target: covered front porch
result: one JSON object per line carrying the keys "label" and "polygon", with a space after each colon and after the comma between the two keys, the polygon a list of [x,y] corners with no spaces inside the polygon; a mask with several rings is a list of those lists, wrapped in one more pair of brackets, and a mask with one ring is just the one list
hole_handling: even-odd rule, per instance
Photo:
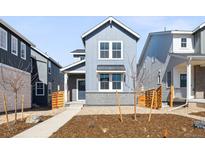
{"label": "covered front porch", "polygon": [[205,56],[199,55],[198,56],[194,55],[189,55],[180,57],[186,60],[184,62],[177,65],[173,68],[173,78],[174,94],[174,98],[177,99],[181,99],[185,98],[187,102],[201,103],[205,103]]}
{"label": "covered front porch", "polygon": [[80,60],[82,61],[78,61],[66,67],[61,70],[64,74],[64,103],[67,104],[72,104],[85,103],[85,60]]}

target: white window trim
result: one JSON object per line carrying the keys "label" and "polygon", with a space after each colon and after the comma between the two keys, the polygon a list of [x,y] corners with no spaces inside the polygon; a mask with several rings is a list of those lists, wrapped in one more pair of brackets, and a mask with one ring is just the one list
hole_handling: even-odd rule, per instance
{"label": "white window trim", "polygon": [[8,39],[7,41],[8,37],[8,35],[7,31],[0,27],[0,31],[4,31],[6,34],[6,46],[5,44],[6,47],[5,48],[0,46],[0,48],[6,50],[6,52],[8,47],[7,46]]}
{"label": "white window trim", "polygon": [[[44,96],[45,94],[45,86],[43,82],[36,82],[35,85],[35,95],[38,96]],[[38,83],[42,83],[43,85],[43,94],[37,94],[37,85]]]}
{"label": "white window trim", "polygon": [[[187,42],[187,38],[186,37],[182,37],[181,40],[181,48],[183,49],[187,48]],[[186,46],[186,47],[182,47],[182,43],[183,43],[185,44],[186,43]],[[186,39],[186,42],[184,42],[182,42],[182,39]]]}
{"label": "white window trim", "polygon": [[[12,35],[11,38],[11,53],[17,56],[18,56],[18,39]],[[12,48],[13,46],[13,39],[16,40],[16,53],[14,53]]]}
{"label": "white window trim", "polygon": [[[124,55],[123,57],[124,54],[123,53],[123,41],[116,40],[110,41],[104,41],[100,40],[102,41],[98,41],[98,60],[123,60]],[[114,42],[119,43],[121,43],[121,58],[113,58],[112,55],[112,43],[116,43]],[[109,43],[109,58],[101,58],[100,55],[100,43]]]}
{"label": "white window trim", "polygon": [[[21,41],[20,50],[20,55],[22,59],[26,60],[26,44],[22,42]],[[21,54],[22,46],[23,44],[25,47],[25,57],[22,57],[22,52]]]}
{"label": "white window trim", "polygon": [[[100,86],[100,74],[98,74],[98,91],[101,92],[114,92],[118,91],[119,92],[123,92],[123,84],[124,80],[122,78],[121,82],[121,89],[112,89],[113,83],[111,80],[112,76],[112,74],[115,74],[113,73],[102,73],[105,74],[109,74],[109,89],[101,89]],[[124,78],[124,74],[120,74],[123,76],[121,77]]]}

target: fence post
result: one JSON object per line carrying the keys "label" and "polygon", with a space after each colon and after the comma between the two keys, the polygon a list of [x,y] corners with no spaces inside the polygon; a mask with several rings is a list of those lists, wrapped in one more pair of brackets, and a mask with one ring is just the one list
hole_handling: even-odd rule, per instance
{"label": "fence post", "polygon": [[150,110],[148,122],[150,122],[151,118],[152,110],[154,102],[155,96],[155,90],[153,90],[152,97]]}

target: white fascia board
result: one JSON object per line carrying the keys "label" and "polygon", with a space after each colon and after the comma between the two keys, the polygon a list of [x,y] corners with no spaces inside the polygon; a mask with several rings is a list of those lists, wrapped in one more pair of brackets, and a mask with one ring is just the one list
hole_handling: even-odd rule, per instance
{"label": "white fascia board", "polygon": [[72,55],[85,55],[85,53],[69,53]]}
{"label": "white fascia board", "polygon": [[85,71],[81,70],[83,71],[77,71],[73,70],[75,71],[67,71],[64,73],[71,74],[85,74]]}
{"label": "white fascia board", "polygon": [[190,31],[171,31],[172,34],[192,34],[194,32]]}
{"label": "white fascia board", "polygon": [[95,72],[100,73],[125,73],[127,71],[102,71],[98,70]]}
{"label": "white fascia board", "polygon": [[202,24],[198,26],[198,27],[193,30],[193,34],[194,33],[205,26],[205,23],[202,23]]}
{"label": "white fascia board", "polygon": [[82,61],[79,61],[70,65],[67,66],[59,70],[62,72],[65,71],[65,70],[80,64],[86,61],[84,60],[80,60]]}
{"label": "white fascia board", "polygon": [[91,33],[103,25],[107,22],[109,21],[113,21],[121,27],[123,28],[138,38],[140,38],[140,35],[135,32],[120,22],[115,19],[116,18],[110,17],[106,19],[102,22],[88,31],[82,35],[82,39],[87,36],[87,35]]}

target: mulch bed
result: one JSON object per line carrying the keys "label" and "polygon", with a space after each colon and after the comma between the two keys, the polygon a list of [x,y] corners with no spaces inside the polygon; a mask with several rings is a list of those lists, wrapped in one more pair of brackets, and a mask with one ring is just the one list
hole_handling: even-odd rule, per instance
{"label": "mulch bed", "polygon": [[176,115],[168,114],[153,114],[150,122],[148,123],[148,114],[137,114],[137,121],[134,122],[133,115],[123,115],[123,122],[121,123],[118,115],[90,115],[76,116],[67,123],[51,136],[53,138],[75,138],[73,137],[80,138],[144,138],[148,137],[157,138],[169,137],[171,138],[175,137],[176,138],[201,137],[205,137],[205,130],[201,129],[193,128],[193,123],[194,119],[189,118]]}
{"label": "mulch bed", "polygon": [[[25,123],[25,120],[27,119],[22,120],[24,121],[18,120],[16,124],[15,125],[14,121],[13,121],[9,123],[10,130],[9,131],[8,127],[6,123],[0,125],[0,138],[9,138],[14,136],[34,126],[35,125],[37,124],[31,124]],[[41,122],[42,122],[52,117],[53,116],[41,116]]]}
{"label": "mulch bed", "polygon": [[189,113],[192,115],[203,117],[205,117],[205,111],[200,111],[202,112],[197,112]]}

